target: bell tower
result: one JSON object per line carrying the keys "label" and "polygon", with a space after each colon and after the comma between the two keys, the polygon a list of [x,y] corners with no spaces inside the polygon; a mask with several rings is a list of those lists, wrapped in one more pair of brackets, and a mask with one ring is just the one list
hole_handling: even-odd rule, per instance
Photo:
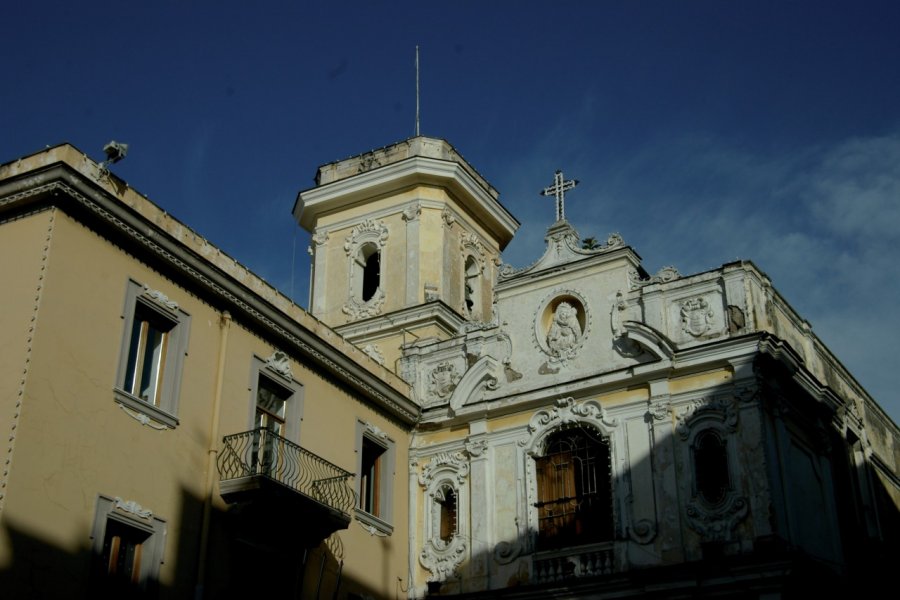
{"label": "bell tower", "polygon": [[299,193],[293,213],[300,226],[312,234],[312,277],[309,306],[313,315],[390,368],[394,369],[403,343],[430,337],[444,340],[458,334],[468,321],[491,321],[493,290],[501,250],[508,244],[520,223],[498,202],[498,192],[444,140],[418,136],[389,146],[319,167],[315,187]]}

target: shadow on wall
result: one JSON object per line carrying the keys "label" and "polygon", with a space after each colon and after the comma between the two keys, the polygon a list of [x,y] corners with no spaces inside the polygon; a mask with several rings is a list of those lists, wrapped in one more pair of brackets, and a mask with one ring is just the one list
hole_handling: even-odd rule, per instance
{"label": "shadow on wall", "polygon": [[[450,554],[455,542],[442,530],[443,508],[449,493],[436,483],[425,491],[434,498],[433,523],[426,544],[432,578],[424,597],[545,599],[551,597],[606,597],[611,594],[663,598],[714,597],[758,598],[767,593],[790,598],[821,592],[828,596],[882,594],[900,557],[900,510],[871,462],[855,467],[853,445],[834,429],[835,414],[800,388],[781,364],[762,356],[757,362],[760,387],[743,394],[729,385],[707,391],[703,398],[673,409],[647,413],[641,426],[652,428],[654,441],[648,457],[611,476],[612,502],[597,504],[609,521],[598,521],[596,515],[576,516],[581,506],[590,505],[589,476],[564,474],[563,463],[579,464],[582,471],[588,455],[578,457],[574,443],[559,452],[560,432],[578,432],[589,419],[587,403],[560,401],[542,417],[548,432],[533,459],[536,496],[524,508],[538,515],[542,530],[532,538],[518,522],[519,535],[488,549],[471,540],[472,552],[458,567],[439,561]],[[655,520],[647,530],[635,515],[638,494],[648,490],[636,480],[652,472]],[[554,454],[565,458],[552,465],[555,480],[541,479],[542,463]],[[497,473],[486,474],[486,497],[500,495]],[[554,509],[559,516],[547,515],[547,494],[561,497]],[[603,432],[603,423],[592,431],[614,436],[613,429],[632,426],[618,422]],[[440,469],[424,457],[425,468]],[[502,518],[495,509],[491,520]],[[614,456],[612,464],[625,464]]]}
{"label": "shadow on wall", "polygon": [[[337,535],[314,547],[305,550],[297,538],[286,535],[289,515],[269,513],[267,521],[258,524],[267,535],[257,536],[247,531],[242,507],[212,511],[205,582],[198,592],[203,500],[182,490],[181,515],[158,515],[166,520],[167,530],[161,582],[151,569],[152,537],[130,541],[119,526],[120,517],[116,514],[103,532],[104,542],[96,550],[87,515],[84,538],[77,549],[68,549],[35,535],[6,517],[0,527],[10,559],[0,570],[0,597],[22,599],[92,598],[229,599],[245,594],[291,599],[379,598],[381,594],[344,575],[342,565],[344,550]],[[137,515],[133,528],[140,533],[141,521],[150,522]],[[294,524],[302,530],[303,518],[299,514]],[[397,588],[397,597],[406,597]]]}

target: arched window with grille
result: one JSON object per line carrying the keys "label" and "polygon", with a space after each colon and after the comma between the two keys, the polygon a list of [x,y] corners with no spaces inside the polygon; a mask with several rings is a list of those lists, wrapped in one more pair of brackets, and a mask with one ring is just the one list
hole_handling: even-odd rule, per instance
{"label": "arched window with grille", "polygon": [[609,440],[592,428],[581,427],[562,430],[551,434],[543,456],[535,458],[537,485],[538,532],[537,549],[544,550],[613,540],[612,496]]}

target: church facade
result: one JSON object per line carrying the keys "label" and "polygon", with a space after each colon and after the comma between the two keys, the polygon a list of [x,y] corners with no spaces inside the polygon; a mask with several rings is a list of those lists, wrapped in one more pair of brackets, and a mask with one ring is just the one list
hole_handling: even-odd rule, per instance
{"label": "church facade", "polygon": [[24,596],[54,596],[72,590],[166,598],[221,597],[262,589],[284,598],[715,596],[777,598],[817,589],[861,589],[885,575],[897,556],[900,491],[900,431],[753,263],[741,261],[689,276],[669,267],[651,276],[623,237],[584,241],[565,218],[565,193],[576,185],[559,173],[544,193],[557,201],[542,257],[519,269],[501,259],[519,224],[487,181],[444,139],[415,138],[318,168],[315,187],[299,193],[292,215],[312,236],[312,281],[308,313],[70,145],[60,146],[0,166],[0,268],[7,285],[2,320],[0,422],[8,439],[0,490],[0,586]]}
{"label": "church facade", "polygon": [[705,594],[777,595],[813,581],[835,585],[886,560],[897,534],[897,429],[755,265],[745,260],[686,277],[669,267],[652,276],[642,269],[639,255],[618,235],[585,244],[564,216],[565,191],[576,185],[559,174],[544,193],[556,199],[556,222],[549,227],[543,257],[519,270],[504,263],[499,255],[517,227],[494,190],[446,141],[415,138],[320,168],[314,188],[300,194],[294,214],[314,239],[312,313],[395,370],[409,385],[422,412],[410,444],[408,516],[415,595],[543,597],[551,588],[579,597],[609,593],[671,596]]}

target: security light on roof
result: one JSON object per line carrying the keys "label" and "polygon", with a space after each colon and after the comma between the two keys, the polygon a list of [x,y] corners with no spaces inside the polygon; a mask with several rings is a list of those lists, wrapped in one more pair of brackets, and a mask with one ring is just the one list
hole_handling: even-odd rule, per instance
{"label": "security light on roof", "polygon": [[113,140],[108,143],[104,146],[103,150],[107,157],[107,161],[103,161],[105,165],[113,164],[118,162],[125,158],[128,148],[128,144],[117,142]]}

